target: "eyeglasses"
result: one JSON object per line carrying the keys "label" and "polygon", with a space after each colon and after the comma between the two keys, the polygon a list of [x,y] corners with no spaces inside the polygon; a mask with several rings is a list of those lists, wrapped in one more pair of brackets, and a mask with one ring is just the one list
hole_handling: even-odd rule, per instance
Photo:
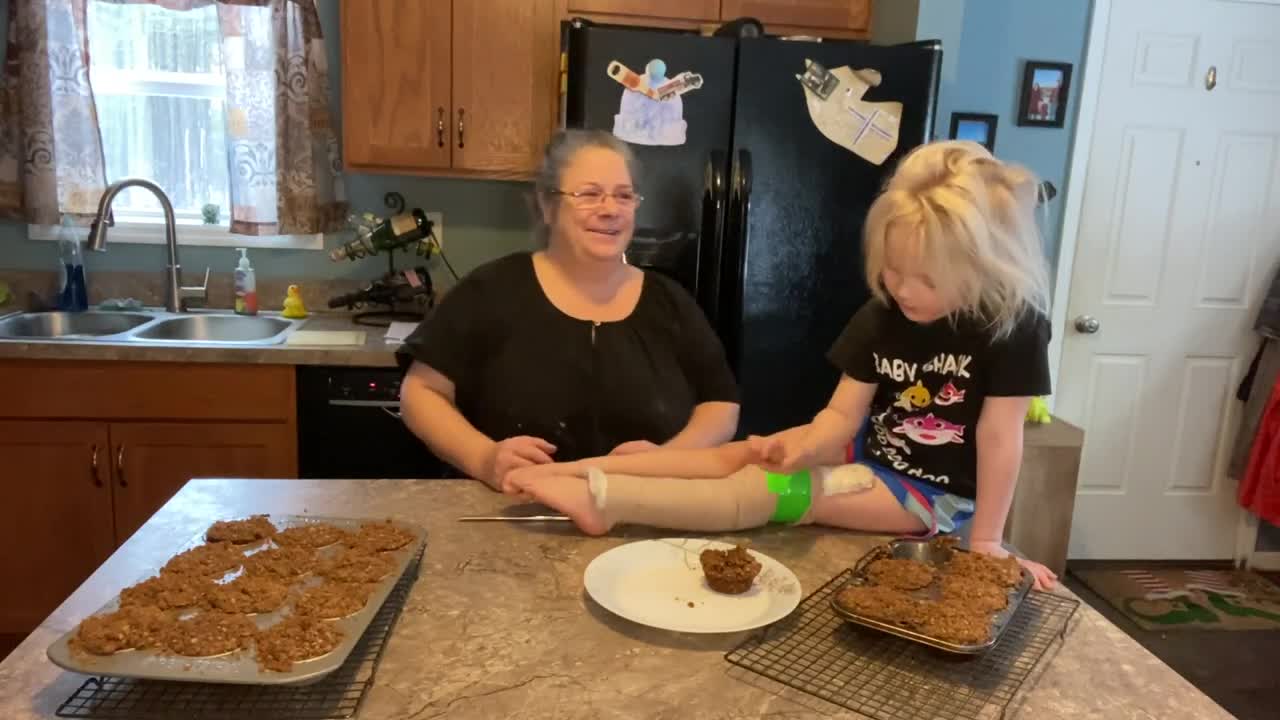
{"label": "eyeglasses", "polygon": [[631,190],[620,190],[610,193],[600,189],[591,188],[579,191],[566,191],[558,189],[552,191],[553,194],[562,195],[568,197],[570,202],[575,208],[584,209],[594,208],[603,204],[606,197],[611,195],[619,207],[625,209],[633,209],[641,203],[643,196]]}

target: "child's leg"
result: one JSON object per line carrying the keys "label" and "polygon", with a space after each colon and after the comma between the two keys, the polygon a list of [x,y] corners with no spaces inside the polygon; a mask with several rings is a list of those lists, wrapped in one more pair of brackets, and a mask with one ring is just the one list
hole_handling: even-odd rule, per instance
{"label": "child's leg", "polygon": [[521,489],[539,501],[567,514],[587,534],[603,534],[619,522],[680,530],[723,532],[761,527],[772,520],[800,524],[812,523],[877,532],[909,533],[924,530],[921,521],[905,509],[869,468],[857,464],[814,470],[809,478],[796,478],[791,484],[795,491],[788,497],[789,491],[756,466],[748,466],[724,478],[705,479],[640,477],[593,471],[589,480],[574,476],[543,477],[519,483]]}

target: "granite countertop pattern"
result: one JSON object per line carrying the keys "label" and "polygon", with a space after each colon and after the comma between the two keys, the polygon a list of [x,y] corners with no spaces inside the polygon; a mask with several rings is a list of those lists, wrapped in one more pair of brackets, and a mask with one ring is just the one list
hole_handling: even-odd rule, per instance
{"label": "granite countertop pattern", "polygon": [[156,341],[138,342],[83,342],[63,340],[38,340],[26,341],[0,340],[0,360],[8,358],[34,359],[202,363],[278,364],[287,365],[327,365],[365,367],[396,367],[396,344],[385,343],[386,328],[356,324],[346,314],[311,314],[298,330],[313,331],[361,331],[366,334],[362,345],[297,345],[283,344],[268,346],[196,346]]}
{"label": "granite countertop pattern", "polygon": [[[581,576],[591,558],[628,540],[658,535],[642,530],[589,539],[564,526],[456,522],[458,515],[499,511],[510,502],[473,481],[448,480],[193,480],[102,566],[0,666],[0,717],[12,720],[53,717],[57,707],[84,679],[53,666],[44,656],[48,644],[127,585],[144,576],[213,520],[258,512],[400,518],[425,524],[430,534],[424,564],[358,718],[362,720],[452,718],[807,718],[859,716],[728,665],[721,655],[746,637],[680,635],[632,624],[596,606],[584,593]],[[1033,677],[1034,687],[1015,698],[1009,718],[1207,719],[1231,716],[1087,605],[1081,605],[1061,645],[1051,650]],[[773,528],[747,533],[756,547],[793,569],[808,593],[847,566],[879,538],[813,528]]]}

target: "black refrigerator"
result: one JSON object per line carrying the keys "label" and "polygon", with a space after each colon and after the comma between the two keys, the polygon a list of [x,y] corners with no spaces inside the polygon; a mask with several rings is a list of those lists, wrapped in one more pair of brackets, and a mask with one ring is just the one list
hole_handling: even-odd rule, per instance
{"label": "black refrigerator", "polygon": [[[670,273],[693,293],[722,339],[743,394],[739,435],[766,433],[808,421],[827,401],[839,376],[825,354],[854,312],[870,297],[863,273],[861,234],[866,212],[899,158],[931,137],[942,52],[937,40],[884,47],[853,41],[805,41],[768,37],[720,37],[665,30],[598,25],[576,20],[565,24],[563,36],[567,75],[563,110],[565,127],[605,129],[628,141],[642,164],[637,186],[645,198],[637,213],[635,238],[626,255],[630,263]],[[841,67],[878,74],[877,85],[865,89],[866,102],[901,102],[897,146],[879,165],[827,138],[811,118],[801,77],[807,76],[811,90],[822,91],[810,68],[831,70]]]}

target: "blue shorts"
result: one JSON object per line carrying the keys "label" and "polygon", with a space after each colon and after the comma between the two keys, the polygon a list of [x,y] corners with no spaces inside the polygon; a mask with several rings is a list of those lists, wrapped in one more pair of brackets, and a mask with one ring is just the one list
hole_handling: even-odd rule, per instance
{"label": "blue shorts", "polygon": [[847,456],[848,462],[866,465],[893,494],[898,501],[907,511],[921,519],[927,529],[925,537],[956,532],[971,520],[975,509],[974,500],[946,492],[929,483],[905,475],[866,458],[865,447],[868,421],[849,445]]}

